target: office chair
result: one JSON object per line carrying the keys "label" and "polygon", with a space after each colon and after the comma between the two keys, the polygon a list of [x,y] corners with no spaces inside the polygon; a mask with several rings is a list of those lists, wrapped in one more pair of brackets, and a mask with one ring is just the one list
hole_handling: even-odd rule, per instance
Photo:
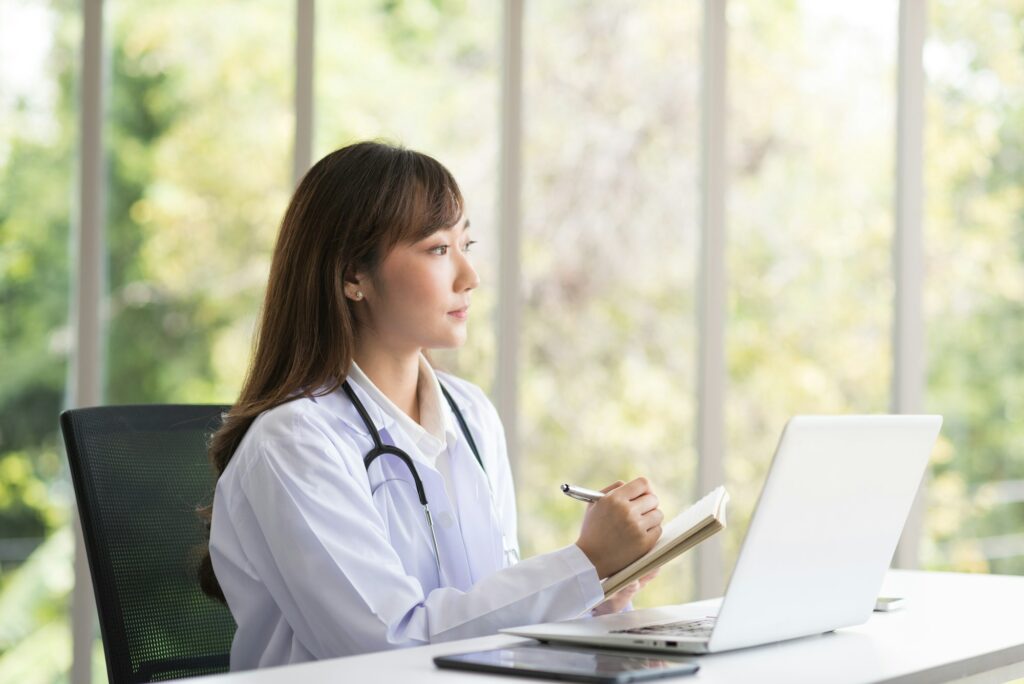
{"label": "office chair", "polygon": [[142,405],[87,408],[66,411],[60,416],[96,600],[110,684],[131,684],[227,671],[235,624],[227,607],[201,593],[196,572],[206,538],[204,526],[195,509],[211,501],[215,476],[207,460],[207,441],[221,421],[224,406]]}

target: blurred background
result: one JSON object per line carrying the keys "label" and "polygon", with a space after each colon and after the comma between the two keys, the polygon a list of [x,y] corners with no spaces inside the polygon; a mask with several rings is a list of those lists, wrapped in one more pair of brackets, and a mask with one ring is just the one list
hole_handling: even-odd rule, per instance
{"label": "blurred background", "polygon": [[[382,138],[428,153],[452,169],[468,201],[481,278],[466,348],[436,355],[441,365],[497,393],[499,356],[511,354],[502,397],[514,451],[524,556],[574,541],[582,509],[554,489],[562,481],[591,485],[649,475],[670,516],[704,492],[699,473],[719,471],[732,496],[729,528],[713,542],[723,577],[728,577],[783,423],[792,413],[891,412],[903,363],[921,367],[919,410],[944,414],[917,525],[901,550],[917,568],[1024,574],[1024,0],[903,0],[925,38],[921,90],[900,91],[901,4],[895,0],[601,0],[320,0],[306,36],[296,23],[297,7],[313,0],[103,0],[102,5],[102,179],[102,261],[100,398],[103,403],[232,403],[240,386],[279,222],[294,185],[296,111],[297,41],[312,39],[311,159],[361,138]],[[79,238],[82,210],[83,15],[93,0],[0,0],[0,682],[68,682],[72,664],[71,597],[76,581],[90,593],[87,569],[75,569],[74,502],[56,416],[74,403]],[[922,252],[914,265],[924,275],[913,288],[922,335],[906,357],[896,355],[899,207],[915,202]],[[669,565],[638,599],[638,605],[685,601],[698,594],[693,561]],[[719,400],[702,407],[702,346],[713,342],[700,297],[721,305]],[[896,158],[909,133],[897,124],[901,96],[924,109],[920,160],[907,171]],[[708,126],[708,58],[725,80],[724,138]],[[698,285],[707,263],[708,230],[718,230],[725,276],[708,300]],[[513,280],[502,280],[501,228],[515,231],[519,251]],[[720,183],[708,183],[706,153],[721,142]],[[698,438],[720,416],[720,449],[712,454]],[[91,665],[93,682],[106,680],[98,640]],[[521,80],[508,97],[508,60],[521,66]],[[511,168],[522,188],[512,199],[501,194]],[[709,222],[706,207],[719,201],[720,222]],[[901,173],[920,174],[920,187],[902,184]],[[523,40],[509,51],[510,20]],[[724,28],[708,22],[708,12],[724,13]],[[519,135],[502,138],[511,116]]]}

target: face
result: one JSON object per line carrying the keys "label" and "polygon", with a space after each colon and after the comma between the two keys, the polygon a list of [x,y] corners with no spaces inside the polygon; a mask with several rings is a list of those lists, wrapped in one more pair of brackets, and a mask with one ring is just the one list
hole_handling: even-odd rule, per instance
{"label": "face", "polygon": [[346,283],[346,296],[357,302],[357,315],[364,332],[374,336],[374,342],[383,345],[397,353],[417,352],[424,348],[431,349],[457,347],[465,343],[471,291],[479,284],[478,276],[470,261],[470,249],[473,242],[469,235],[469,221],[463,217],[451,227],[439,230],[419,242],[398,244],[386,257],[372,277],[367,274],[357,274],[355,282]]}

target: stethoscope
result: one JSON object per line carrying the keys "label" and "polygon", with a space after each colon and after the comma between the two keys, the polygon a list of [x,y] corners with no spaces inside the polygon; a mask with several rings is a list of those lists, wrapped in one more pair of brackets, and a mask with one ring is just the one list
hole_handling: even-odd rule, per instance
{"label": "stethoscope", "polygon": [[[390,454],[400,459],[407,467],[412,477],[419,501],[423,509],[433,548],[439,581],[442,575],[439,548],[429,505],[421,479],[413,461],[407,452],[393,445],[384,444],[378,431],[369,416],[368,412],[346,380],[341,387],[354,405],[374,443],[374,447],[363,457],[364,465],[368,471],[374,460],[383,455]],[[465,419],[448,390],[439,382],[440,387],[476,460],[486,476],[486,469]],[[503,549],[507,554],[510,548],[503,532],[502,536]],[[516,561],[518,555],[513,548],[511,549]],[[490,495],[493,512],[493,491]]]}

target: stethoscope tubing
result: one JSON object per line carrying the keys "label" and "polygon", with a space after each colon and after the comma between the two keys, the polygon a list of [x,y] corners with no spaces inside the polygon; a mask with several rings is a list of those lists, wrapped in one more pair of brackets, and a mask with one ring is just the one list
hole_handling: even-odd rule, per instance
{"label": "stethoscope tubing", "polygon": [[[379,432],[370,418],[366,409],[346,379],[341,386],[358,412],[375,446],[363,458],[365,469],[369,469],[374,460],[386,454],[399,458],[407,467],[413,479],[419,501],[423,509],[432,544],[439,581],[443,581],[439,547],[427,497],[417,469],[410,455],[398,447],[384,444]],[[480,467],[486,472],[478,449],[462,413],[445,387],[440,386]]]}

